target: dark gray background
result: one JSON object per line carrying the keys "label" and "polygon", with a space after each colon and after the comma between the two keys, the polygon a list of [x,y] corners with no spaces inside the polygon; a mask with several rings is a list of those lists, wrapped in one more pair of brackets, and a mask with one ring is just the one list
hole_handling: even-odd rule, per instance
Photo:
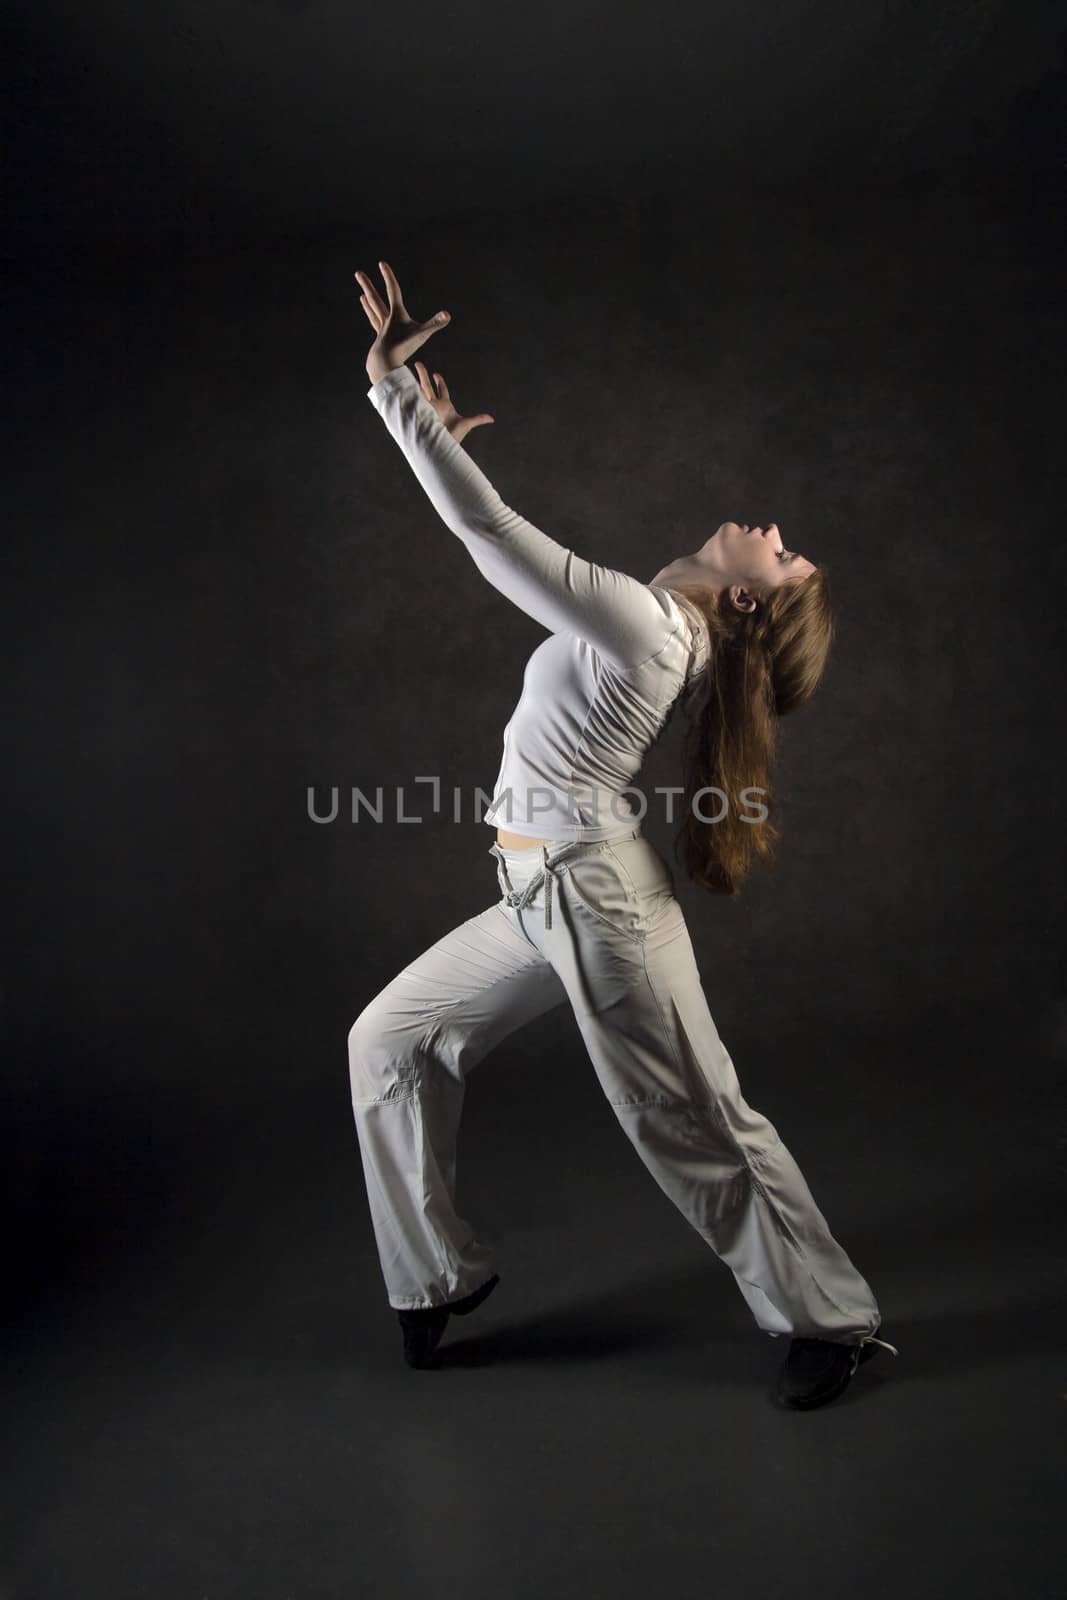
{"label": "dark gray background", "polygon": [[[1045,1505],[1061,1391],[1062,1280],[1054,1265],[1062,1194],[1063,934],[1063,16],[1054,5],[833,3],[772,5],[355,8],[295,3],[16,8],[7,147],[8,511],[4,548],[6,941],[3,987],[15,1368],[6,1595],[406,1595],[461,1569],[473,1594],[704,1592],[714,1582],[815,1595],[1053,1592]],[[466,445],[507,501],[566,545],[645,579],[729,519],[779,522],[788,543],[829,566],[840,630],[825,686],[782,733],[782,861],[731,902],[678,883],[711,1006],[749,1099],[775,1120],[839,1237],[879,1293],[893,1356],[818,1419],[775,1415],[761,1390],[783,1347],[757,1333],[728,1276],[656,1191],[614,1124],[565,1010],[510,1039],[470,1079],[460,1179],[464,1209],[503,1241],[502,1287],[476,1320],[448,1333],[449,1373],[407,1372],[381,1287],[348,1098],[346,1032],[359,1010],[404,962],[497,895],[488,826],[469,817],[474,788],[490,789],[525,660],[543,631],[491,588],[440,522],[365,396],[368,328],[351,273],[391,261],[414,316],[453,315],[420,355],[447,376],[461,410],[495,415]],[[345,794],[404,784],[420,825],[344,821]],[[422,773],[464,790],[464,823],[431,814]],[[319,827],[307,816],[307,786],[342,788],[342,819]],[[677,729],[646,769],[645,786],[679,781]],[[673,831],[655,801],[645,829],[669,856]]]}

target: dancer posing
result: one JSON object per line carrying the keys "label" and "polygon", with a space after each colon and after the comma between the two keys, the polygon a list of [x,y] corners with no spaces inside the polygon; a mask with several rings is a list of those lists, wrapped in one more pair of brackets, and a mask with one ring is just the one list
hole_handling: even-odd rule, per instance
{"label": "dancer posing", "polygon": [[442,375],[404,364],[449,318],[444,311],[424,323],[409,317],[392,267],[379,262],[386,296],[360,271],[361,302],[375,335],[367,360],[370,399],[438,514],[493,586],[550,632],[526,663],[522,694],[504,733],[502,762],[489,811],[500,898],[421,953],[365,1006],[348,1034],[352,1102],[375,1236],[389,1303],[400,1319],[405,1360],[417,1367],[440,1365],[437,1347],[450,1315],[473,1312],[499,1282],[494,1248],[455,1208],[456,1148],[467,1073],[509,1033],[550,1008],[567,1001],[612,1111],[654,1179],[732,1274],[759,1328],[790,1341],[774,1392],[781,1403],[806,1409],[834,1399],[877,1346],[880,1314],[871,1289],[831,1234],[795,1161],[769,1120],[748,1104],[708,1008],[671,868],[643,831],[630,795],[647,753],[679,704],[686,715],[685,815],[679,835],[690,880],[714,893],[737,894],[754,857],[770,862],[777,842],[770,782],[777,719],[809,700],[820,679],[833,633],[825,570],[783,545],[779,528],[725,522],[695,551],[671,561],[648,582],[579,557],[510,509],[464,449],[461,438],[493,417],[459,415]]}

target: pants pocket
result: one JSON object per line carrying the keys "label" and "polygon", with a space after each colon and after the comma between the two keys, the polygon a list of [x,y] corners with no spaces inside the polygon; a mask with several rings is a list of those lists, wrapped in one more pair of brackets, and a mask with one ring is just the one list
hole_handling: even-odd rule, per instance
{"label": "pants pocket", "polygon": [[627,886],[635,912],[636,925],[642,937],[648,934],[667,910],[676,903],[674,874],[669,864],[654,845],[643,837],[623,841],[609,848],[621,879]]}
{"label": "pants pocket", "polygon": [[569,885],[570,901],[579,917],[589,918],[598,925],[634,943],[640,943],[643,933],[640,905],[632,884],[608,848],[569,860],[563,881]]}

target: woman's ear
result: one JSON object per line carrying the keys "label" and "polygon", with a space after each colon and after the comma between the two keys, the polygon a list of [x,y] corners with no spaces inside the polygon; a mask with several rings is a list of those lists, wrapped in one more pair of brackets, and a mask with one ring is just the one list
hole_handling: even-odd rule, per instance
{"label": "woman's ear", "polygon": [[742,612],[749,613],[756,609],[757,601],[742,585],[731,585],[727,591],[729,602],[734,608]]}

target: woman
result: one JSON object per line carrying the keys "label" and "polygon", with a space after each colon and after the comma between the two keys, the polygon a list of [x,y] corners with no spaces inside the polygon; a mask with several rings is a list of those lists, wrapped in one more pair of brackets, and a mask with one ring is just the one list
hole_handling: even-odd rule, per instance
{"label": "woman", "polygon": [[440,516],[494,586],[551,632],[528,660],[521,697],[505,731],[503,760],[486,819],[494,828],[500,900],[439,939],[368,1003],[348,1034],[352,1100],[376,1241],[390,1305],[398,1312],[408,1364],[431,1367],[449,1315],[472,1312],[499,1282],[494,1251],[455,1210],[456,1145],[467,1074],[503,1037],[566,999],[612,1109],[652,1176],[731,1271],[760,1328],[791,1340],[775,1393],[787,1405],[812,1408],[837,1396],[876,1345],[880,1314],[870,1288],[832,1236],[795,1162],[768,1119],[747,1105],[706,1003],[671,869],[643,831],[627,792],[677,704],[688,710],[686,812],[681,832],[689,875],[710,891],[737,894],[753,854],[770,861],[776,834],[767,799],[775,719],[812,695],[822,671],[831,635],[825,572],[784,546],[778,530],[724,522],[698,551],[671,562],[648,583],[577,557],[510,509],[460,445],[467,431],[494,419],[458,415],[441,374],[413,373],[403,363],[449,319],[412,320],[390,265],[380,262],[386,299],[360,271],[361,302],[376,335],[367,359],[368,395]]}

